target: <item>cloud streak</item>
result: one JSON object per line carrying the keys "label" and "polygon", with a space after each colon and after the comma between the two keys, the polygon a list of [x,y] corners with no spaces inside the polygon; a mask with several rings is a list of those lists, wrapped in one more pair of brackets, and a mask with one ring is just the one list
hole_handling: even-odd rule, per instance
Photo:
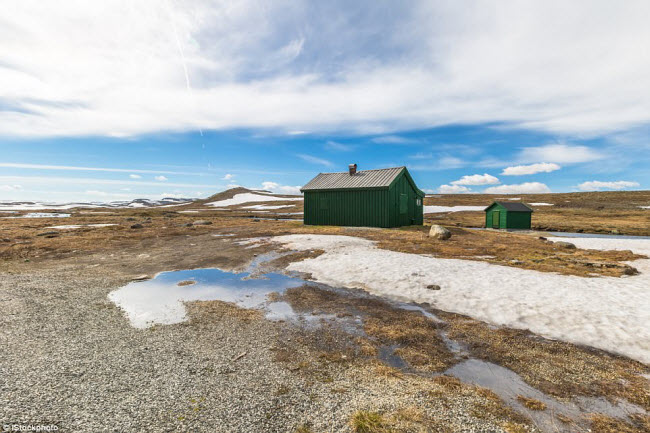
{"label": "cloud streak", "polygon": [[309,163],[314,164],[321,165],[329,167],[333,165],[331,161],[311,155],[305,154],[297,154],[296,156],[305,161]]}
{"label": "cloud streak", "polygon": [[537,164],[513,166],[505,168],[500,175],[512,176],[523,175],[530,175],[540,173],[546,173],[558,170],[562,167],[557,164],[553,163],[535,163]]}
{"label": "cloud streak", "polygon": [[550,188],[546,185],[542,183],[538,182],[525,182],[527,183],[517,184],[503,185],[486,188],[483,192],[487,194],[528,194],[549,193],[551,192]]}
{"label": "cloud streak", "polygon": [[78,166],[56,165],[17,163],[4,163],[0,162],[0,168],[13,168],[22,169],[45,170],[74,171],[110,172],[123,173],[157,174],[191,175],[203,176],[208,174],[205,173],[195,172],[173,171],[157,170],[135,169],[111,168]]}
{"label": "cloud streak", "polygon": [[641,185],[637,182],[631,181],[589,181],[579,184],[578,188],[583,191],[615,190],[621,190],[631,188],[639,187]]}

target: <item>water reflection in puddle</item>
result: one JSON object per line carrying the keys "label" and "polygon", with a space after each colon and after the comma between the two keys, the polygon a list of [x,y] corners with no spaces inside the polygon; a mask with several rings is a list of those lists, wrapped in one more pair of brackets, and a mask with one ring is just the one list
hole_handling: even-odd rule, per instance
{"label": "water reflection in puddle", "polygon": [[[283,293],[285,289],[304,285],[305,281],[299,278],[275,273],[268,273],[252,278],[249,272],[235,273],[214,269],[198,269],[159,273],[154,279],[140,282],[133,282],[109,294],[109,299],[122,308],[133,326],[139,328],[146,328],[156,324],[172,324],[188,320],[184,302],[215,300],[230,302],[244,308],[265,308],[268,312],[268,317],[274,319],[285,319],[295,316],[287,303],[272,303],[267,301],[267,295],[273,292]],[[189,280],[196,281],[191,285],[178,285],[178,283]]]}
{"label": "water reflection in puddle", "polygon": [[[456,377],[462,381],[490,389],[503,399],[507,404],[528,415],[539,429],[545,432],[572,432],[577,430],[575,425],[565,424],[557,418],[558,414],[572,419],[579,424],[583,423],[587,426],[586,414],[596,412],[617,418],[625,419],[631,414],[645,412],[642,408],[625,401],[619,401],[616,405],[601,397],[579,397],[570,402],[561,402],[547,395],[524,382],[520,376],[511,370],[492,363],[476,359],[468,359],[448,369],[445,373]],[[518,396],[535,399],[544,403],[546,407],[544,411],[529,410],[518,400]]]}

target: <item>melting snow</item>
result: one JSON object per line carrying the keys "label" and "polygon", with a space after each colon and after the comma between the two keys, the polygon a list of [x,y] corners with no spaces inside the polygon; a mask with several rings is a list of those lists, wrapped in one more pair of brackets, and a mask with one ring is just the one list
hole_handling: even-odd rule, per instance
{"label": "melting snow", "polygon": [[539,206],[552,206],[555,204],[541,202],[539,203],[529,203],[530,205]]}
{"label": "melting snow", "polygon": [[[618,353],[646,362],[650,362],[650,287],[650,259],[637,260],[632,264],[642,273],[636,276],[621,278],[610,277],[588,278],[547,273],[468,260],[444,259],[379,249],[370,240],[346,236],[310,235],[289,235],[273,238],[278,242],[297,250],[323,249],[327,252],[317,257],[290,264],[288,270],[310,273],[317,281],[330,285],[365,289],[372,293],[406,302],[428,302],[440,309],[469,315],[477,319],[501,325],[524,329],[549,337],[591,346]],[[637,253],[650,255],[650,239],[554,238],[554,240],[567,240],[582,248],[605,249],[630,249]],[[439,284],[442,289],[436,292],[426,289],[428,284]]]}
{"label": "melting snow", "polygon": [[465,211],[483,211],[487,206],[424,206],[424,214],[431,213],[458,212]]}
{"label": "melting snow", "polygon": [[266,195],[251,193],[241,193],[235,195],[229,199],[206,203],[206,205],[216,207],[223,207],[253,202],[276,201],[286,201],[303,200],[303,197],[295,197],[291,198],[283,197],[279,197],[271,195]]}
{"label": "melting snow", "polygon": [[6,217],[2,217],[5,218],[9,219],[26,218],[62,218],[69,217],[72,215],[68,213],[42,213],[36,212],[34,213],[29,213],[22,215],[18,216]]}
{"label": "melting snow", "polygon": [[63,230],[66,229],[77,229],[87,227],[98,228],[119,225],[117,224],[112,223],[110,224],[98,224],[76,225],[64,225],[50,226],[46,228]]}
{"label": "melting snow", "polygon": [[277,209],[289,207],[292,207],[292,205],[264,205],[260,204],[258,205],[246,206],[242,208],[245,209]]}
{"label": "melting snow", "polygon": [[646,209],[650,209],[650,206],[639,206],[639,208]]}

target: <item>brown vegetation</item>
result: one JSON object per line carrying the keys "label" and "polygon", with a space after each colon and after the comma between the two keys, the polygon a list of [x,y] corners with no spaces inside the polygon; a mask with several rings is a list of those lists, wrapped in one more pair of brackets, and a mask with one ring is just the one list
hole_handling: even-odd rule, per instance
{"label": "brown vegetation", "polygon": [[[454,206],[462,205],[487,206],[496,200],[507,201],[511,198],[519,198],[525,203],[550,203],[554,206],[533,206],[532,229],[537,230],[594,233],[613,233],[650,236],[650,210],[638,207],[650,205],[650,191],[617,191],[615,192],[592,192],[553,194],[517,195],[512,196],[477,194],[462,194],[430,196],[425,198],[425,205]],[[485,227],[485,216],[483,212],[456,212],[450,213],[427,214],[424,219],[430,223],[464,227]]]}
{"label": "brown vegetation", "polygon": [[592,396],[606,396],[613,399],[624,398],[648,410],[650,409],[650,388],[644,374],[650,373],[650,368],[639,362],[602,351],[569,343],[542,338],[527,331],[508,328],[493,328],[484,323],[455,314],[439,312],[438,314],[446,320],[449,337],[466,345],[473,357],[490,361],[513,370],[532,386],[555,397],[570,398],[577,395]]}

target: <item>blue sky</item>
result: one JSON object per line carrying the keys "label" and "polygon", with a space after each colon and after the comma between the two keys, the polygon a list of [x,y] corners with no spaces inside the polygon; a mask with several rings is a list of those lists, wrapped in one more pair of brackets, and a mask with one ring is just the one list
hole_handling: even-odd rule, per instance
{"label": "blue sky", "polygon": [[419,186],[430,192],[492,192],[497,194],[650,188],[650,60],[643,42],[650,39],[648,2],[501,2],[497,8],[490,2],[415,1],[398,5],[393,2],[272,2],[243,1],[235,3],[167,0],[134,2],[16,2],[0,23],[3,38],[0,42],[0,200],[100,201],[169,196],[202,197],[236,184],[292,194],[318,172],[342,171],[353,161],[362,169],[407,165]]}

